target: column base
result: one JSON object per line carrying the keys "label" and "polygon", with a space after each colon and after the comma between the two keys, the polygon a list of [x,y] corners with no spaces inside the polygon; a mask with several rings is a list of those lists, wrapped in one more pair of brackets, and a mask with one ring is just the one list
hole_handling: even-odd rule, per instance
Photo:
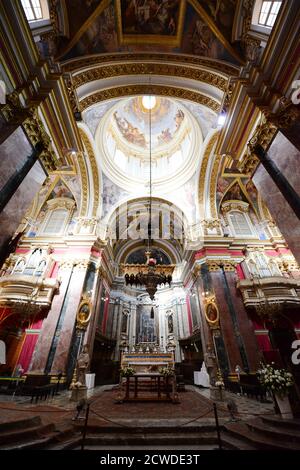
{"label": "column base", "polygon": [[210,391],[210,398],[213,400],[220,401],[224,401],[226,397],[225,390],[221,388],[217,387],[211,386]]}
{"label": "column base", "polygon": [[78,402],[83,399],[87,400],[87,387],[83,386],[79,388],[73,388],[71,392],[70,402],[71,401]]}

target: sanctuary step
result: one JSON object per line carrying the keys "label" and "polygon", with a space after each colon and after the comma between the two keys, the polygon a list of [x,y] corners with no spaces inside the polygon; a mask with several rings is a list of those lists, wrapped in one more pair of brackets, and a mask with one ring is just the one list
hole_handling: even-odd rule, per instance
{"label": "sanctuary step", "polygon": [[[209,424],[205,425],[195,425],[182,427],[178,426],[144,426],[132,427],[106,426],[93,424],[88,426],[85,442],[85,449],[98,450],[104,449],[108,450],[139,449],[204,449],[218,449],[217,435],[214,425]],[[81,444],[77,442],[74,445],[73,449],[79,449]],[[77,426],[82,429],[82,423]]]}
{"label": "sanctuary step", "polygon": [[42,423],[40,416],[36,416],[30,418],[7,422],[0,424],[0,450],[19,450],[42,449],[49,448],[50,444],[59,446],[64,441],[72,435],[72,443],[74,440],[74,428],[69,425],[57,430],[53,423],[47,424]]}
{"label": "sanctuary step", "polygon": [[258,418],[250,419],[244,422],[240,421],[236,422],[228,423],[224,425],[224,431],[222,434],[222,441],[227,446],[233,445],[233,447],[242,449],[246,444],[256,449],[267,450],[300,450],[300,422],[292,420],[283,420],[271,417],[260,417]]}

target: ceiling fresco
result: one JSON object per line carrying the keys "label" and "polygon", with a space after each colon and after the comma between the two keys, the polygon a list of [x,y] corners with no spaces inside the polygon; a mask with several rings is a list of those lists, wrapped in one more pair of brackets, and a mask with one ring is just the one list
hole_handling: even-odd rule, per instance
{"label": "ceiling fresco", "polygon": [[73,2],[66,2],[70,26],[69,31],[69,37],[58,37],[56,57],[62,61],[91,54],[123,52],[172,52],[190,54],[228,61],[234,64],[242,63],[241,51],[238,43],[233,43],[231,40],[236,1],[230,0],[193,1],[175,0],[109,0],[98,2],[83,0],[76,0],[76,12],[82,12],[74,17]]}
{"label": "ceiling fresco", "polygon": [[98,105],[88,109],[82,113],[83,120],[88,127],[92,134],[94,136],[100,121],[107,111],[115,105],[118,101],[119,100],[112,100],[114,101],[109,101],[99,104]]}
{"label": "ceiling fresco", "polygon": [[185,6],[185,2],[178,0],[116,0],[118,24],[118,32],[121,44],[134,44],[140,36],[147,37],[147,41],[159,44],[166,41],[170,45],[176,46],[180,44]]}
{"label": "ceiling fresco", "polygon": [[237,0],[197,0],[199,4],[209,16],[226,38],[231,41],[232,30],[233,26],[235,13],[235,9],[237,5]]}
{"label": "ceiling fresco", "polygon": [[[124,139],[129,143],[145,149],[150,149],[150,111],[144,107],[142,95],[134,98],[130,98],[113,113],[113,119],[119,132]],[[158,97],[153,97],[155,101],[155,105],[151,111],[151,146],[154,150],[164,144],[168,144],[175,138],[183,124],[185,117],[184,111],[178,107],[177,103],[166,98]]]}
{"label": "ceiling fresco", "polygon": [[225,60],[232,63],[237,63],[236,59],[230,54],[225,47],[213,32],[205,20],[197,14],[191,5],[188,5],[186,11],[181,48],[178,52],[211,58],[221,60]]}

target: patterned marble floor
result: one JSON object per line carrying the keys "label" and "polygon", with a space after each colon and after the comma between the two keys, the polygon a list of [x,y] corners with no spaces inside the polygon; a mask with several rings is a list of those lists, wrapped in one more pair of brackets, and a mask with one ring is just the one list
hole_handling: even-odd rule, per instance
{"label": "patterned marble floor", "polygon": [[[106,385],[97,387],[88,391],[88,399],[91,404],[91,408],[101,417],[106,417],[124,424],[134,421],[141,424],[159,422],[163,425],[174,424],[182,425],[186,421],[193,420],[204,413],[204,417],[195,420],[195,424],[205,421],[210,424],[214,419],[212,408],[213,402],[210,398],[210,390],[190,385],[186,386],[187,392],[181,394],[181,405],[175,405],[168,403],[159,403],[159,410],[156,404],[127,403],[119,406],[114,403],[115,385]],[[15,420],[25,416],[38,414],[42,415],[44,421],[49,421],[53,416],[58,421],[69,420],[76,414],[76,403],[70,401],[71,391],[61,391],[58,396],[32,404],[29,397],[0,395],[0,422]],[[231,399],[235,402],[238,412],[235,417],[240,420],[259,415],[269,415],[274,413],[274,402],[265,403],[229,392],[225,393],[224,401],[216,401],[221,422],[226,422],[232,419],[226,405]],[[94,418],[98,419],[95,414]]]}

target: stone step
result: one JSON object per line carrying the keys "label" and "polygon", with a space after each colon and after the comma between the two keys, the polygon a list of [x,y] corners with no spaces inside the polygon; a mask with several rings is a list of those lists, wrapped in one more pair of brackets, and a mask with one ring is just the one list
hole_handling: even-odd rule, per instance
{"label": "stone step", "polygon": [[48,437],[43,437],[39,439],[25,441],[21,443],[17,443],[5,446],[5,447],[0,446],[0,450],[34,450],[34,449],[38,450],[43,450],[47,449],[49,444],[54,440],[53,436],[46,436]]}
{"label": "stone step", "polygon": [[[170,444],[166,445],[154,445],[156,446],[142,444],[142,446],[132,445],[130,447],[130,451],[140,450],[147,451],[161,451],[162,453],[166,451],[185,451],[190,452],[188,451],[214,450],[218,450],[218,447],[215,445],[181,445],[180,446]],[[119,446],[114,447],[113,445],[106,446],[98,445],[92,446],[88,445],[84,445],[84,450],[113,451],[128,451],[128,446]],[[74,450],[80,450],[82,446],[74,447]]]}
{"label": "stone step", "polygon": [[292,419],[294,420],[287,419],[283,419],[279,417],[266,416],[262,416],[261,418],[263,422],[270,425],[278,427],[280,429],[285,428],[291,431],[295,430],[300,432],[300,419]]}
{"label": "stone step", "polygon": [[264,421],[255,420],[253,421],[246,421],[249,428],[257,433],[262,435],[271,437],[274,441],[279,440],[283,442],[287,441],[292,443],[299,444],[299,450],[300,448],[300,433],[295,430],[289,430],[289,429],[277,426],[277,428],[275,424],[271,425],[271,423],[267,423]]}
{"label": "stone step", "polygon": [[187,433],[165,434],[161,435],[157,433],[136,433],[132,434],[125,431],[124,433],[110,434],[105,433],[87,434],[85,442],[87,446],[112,446],[116,448],[119,446],[130,447],[133,445],[138,446],[158,446],[156,445],[165,446],[173,445],[171,446],[192,445],[217,445],[217,437],[216,433]]}
{"label": "stone step", "polygon": [[72,450],[76,448],[80,448],[80,445],[82,440],[82,436],[73,435],[68,439],[57,442],[57,440],[54,441],[56,442],[51,442],[50,444],[46,446],[46,450]]}
{"label": "stone step", "polygon": [[16,443],[20,443],[23,441],[33,440],[35,438],[39,439],[43,435],[48,434],[53,431],[55,427],[54,424],[49,424],[45,425],[40,425],[32,427],[17,429],[13,429],[12,431],[8,430],[0,434],[0,449],[6,445],[12,442]]}
{"label": "stone step", "polygon": [[[112,433],[116,434],[121,433],[132,433],[130,434],[143,433],[173,434],[185,432],[184,433],[196,432],[200,433],[205,432],[215,432],[215,425],[208,424],[198,425],[192,425],[180,426],[179,424],[176,426],[158,426],[160,425],[154,426],[151,425],[147,426],[137,426],[135,427],[131,426],[125,427],[127,426],[110,425],[106,426],[106,425],[89,424],[87,427],[87,432],[95,434],[98,433]],[[75,425],[76,429],[80,431],[84,428],[84,423],[80,423]]]}
{"label": "stone step", "polygon": [[226,434],[221,432],[222,448],[224,448],[230,450],[256,450],[255,446],[240,439],[231,435]]}
{"label": "stone step", "polygon": [[300,446],[289,442],[283,442],[279,440],[279,437],[275,442],[274,438],[257,433],[248,427],[247,423],[237,422],[239,423],[235,423],[225,424],[224,427],[229,434],[229,435],[249,444],[255,446],[256,449],[271,450],[298,450]]}
{"label": "stone step", "polygon": [[15,429],[20,429],[32,427],[37,426],[41,424],[41,417],[39,416],[33,416],[35,417],[30,417],[22,419],[17,419],[17,420],[0,423],[0,438],[2,433]]}

